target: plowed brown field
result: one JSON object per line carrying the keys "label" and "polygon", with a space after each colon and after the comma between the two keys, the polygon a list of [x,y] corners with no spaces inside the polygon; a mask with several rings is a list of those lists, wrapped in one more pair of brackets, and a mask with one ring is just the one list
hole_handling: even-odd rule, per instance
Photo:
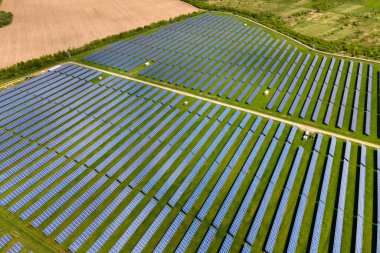
{"label": "plowed brown field", "polygon": [[93,40],[115,34],[152,23],[160,20],[167,19],[196,11],[197,9],[183,2],[175,0],[57,0],[4,0],[0,9],[12,12],[14,15],[13,23],[9,26],[0,29],[0,68],[12,65],[18,62],[36,58],[43,55],[57,52],[57,51],[80,46]]}

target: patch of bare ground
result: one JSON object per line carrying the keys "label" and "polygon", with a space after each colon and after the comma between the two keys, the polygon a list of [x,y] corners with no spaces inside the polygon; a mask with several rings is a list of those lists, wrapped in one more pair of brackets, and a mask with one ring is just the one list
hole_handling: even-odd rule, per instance
{"label": "patch of bare ground", "polygon": [[0,29],[0,68],[9,66],[13,64],[71,48],[78,47],[90,41],[160,21],[196,11],[196,8],[178,0],[89,0],[4,0],[0,9],[12,12],[14,16],[13,23],[9,26]]}

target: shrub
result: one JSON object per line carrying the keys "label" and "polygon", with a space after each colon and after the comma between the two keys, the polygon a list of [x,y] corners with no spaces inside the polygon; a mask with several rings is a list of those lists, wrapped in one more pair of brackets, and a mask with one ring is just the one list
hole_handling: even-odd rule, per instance
{"label": "shrub", "polygon": [[8,25],[12,23],[13,18],[13,14],[9,12],[0,11],[0,28]]}

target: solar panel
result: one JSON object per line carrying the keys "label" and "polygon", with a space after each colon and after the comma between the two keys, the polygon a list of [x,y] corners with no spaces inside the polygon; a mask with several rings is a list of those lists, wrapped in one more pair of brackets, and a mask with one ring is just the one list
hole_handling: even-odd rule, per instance
{"label": "solar panel", "polygon": [[235,238],[228,234],[227,234],[219,250],[222,253],[228,253],[230,249],[234,239]]}
{"label": "solar panel", "polygon": [[163,252],[173,236],[176,231],[183,221],[185,217],[185,214],[181,213],[183,212],[180,212],[167,230],[165,234],[164,234],[155,248],[153,252]]}
{"label": "solar panel", "polygon": [[266,252],[273,252],[273,251],[277,238],[280,228],[284,215],[290,194],[291,191],[300,165],[300,161],[304,151],[302,147],[300,147],[297,152],[295,161],[292,166],[289,177],[288,178],[286,184],[285,189],[283,193],[272,225],[265,248]]}
{"label": "solar panel", "polygon": [[24,248],[24,246],[19,242],[18,242],[12,246],[7,252],[10,253],[16,253],[21,252]]}
{"label": "solar panel", "polygon": [[[37,227],[38,227],[44,222],[60,208],[74,195],[81,189],[85,186],[95,177],[96,173],[92,171],[88,174],[81,180],[68,191],[64,194],[55,202],[45,210],[36,218],[31,222],[32,226],[36,228]],[[49,197],[52,198],[53,196]]]}
{"label": "solar panel", "polygon": [[317,252],[319,247],[320,237],[322,229],[322,224],[325,210],[325,206],[327,198],[328,191],[330,180],[331,173],[333,164],[333,159],[335,151],[336,139],[333,137],[330,142],[329,155],[327,158],[322,184],[319,200],[315,223],[312,238],[310,251],[313,252]]}
{"label": "solar panel", "polygon": [[[267,187],[263,198],[261,201],[260,205],[253,222],[251,226],[247,238],[247,240],[252,246],[254,242],[265,214],[272,194],[273,192],[279,176],[283,167],[289,151],[290,149],[290,144],[287,142],[281,154],[269,183]],[[294,163],[293,167],[298,167],[300,164],[304,149],[300,148],[297,153]]]}
{"label": "solar panel", "polygon": [[350,127],[350,131],[355,132],[356,132],[357,122],[358,113],[358,109],[354,108],[352,111],[352,115]]}
{"label": "solar panel", "polygon": [[151,212],[156,205],[157,205],[157,201],[153,198],[144,208],[124,232],[119,238],[118,240],[111,249],[112,250],[110,251],[117,252],[121,251],[135,231],[137,231],[139,227],[144,221]]}
{"label": "solar panel", "polygon": [[185,252],[193,238],[201,223],[199,220],[195,219],[194,219],[187,231],[186,233],[177,247],[175,252]]}
{"label": "solar panel", "polygon": [[131,191],[131,188],[127,187],[124,190],[118,194],[116,198],[114,198],[110,204],[102,211],[102,213],[97,216],[92,222],[92,223],[85,228],[83,228],[83,231],[75,240],[69,247],[70,250],[74,252],[78,250],[87,240],[94,232],[98,227],[102,225],[102,224],[123,200],[128,196]]}
{"label": "solar panel", "polygon": [[322,105],[322,101],[320,100],[318,100],[316,106],[312,115],[312,116],[311,120],[315,122],[316,122],[318,117],[319,113],[320,110]]}
{"label": "solar panel", "polygon": [[11,243],[12,237],[8,234],[6,234],[0,238],[0,249],[4,248],[10,241]]}
{"label": "solar panel", "polygon": [[226,168],[214,186],[211,192],[208,196],[202,207],[197,215],[197,219],[203,220],[212,206],[219,192],[221,191],[225,184],[232,170],[235,166],[252,137],[252,132],[248,132],[231,159]]}
{"label": "solar panel", "polygon": [[[144,195],[140,193],[120,212],[120,213],[110,225],[106,228],[105,228],[103,232],[91,246],[89,250],[91,251],[95,250],[97,251],[101,249],[104,245],[104,244],[111,236],[116,230],[125,220],[135,208],[141,201],[144,197]],[[147,205],[148,208],[151,208],[151,205]],[[142,212],[143,215],[146,212]],[[152,201],[155,202],[154,198]]]}

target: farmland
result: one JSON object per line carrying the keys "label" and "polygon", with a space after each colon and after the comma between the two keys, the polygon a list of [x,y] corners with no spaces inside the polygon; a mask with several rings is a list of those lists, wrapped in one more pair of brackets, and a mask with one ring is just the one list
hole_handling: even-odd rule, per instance
{"label": "farmland", "polygon": [[285,1],[271,0],[267,1],[259,0],[208,0],[208,3],[220,6],[227,6],[255,12],[266,11],[274,13],[283,19],[287,26],[302,34],[320,38],[331,41],[335,41],[339,40],[355,42],[364,45],[379,45],[379,17],[379,4],[377,1],[365,0],[352,0],[348,1],[344,0],[335,1],[317,0],[302,0]]}
{"label": "farmland", "polygon": [[[379,196],[380,168],[379,133],[379,66],[372,63],[334,57],[308,51],[297,44],[245,20],[226,15],[204,13],[197,16],[86,53],[74,59],[81,64],[69,63],[58,66],[45,73],[0,92],[0,244],[0,248],[9,249],[19,242],[27,250],[49,252],[69,251],[74,252],[168,252],[220,252],[254,251],[279,252],[374,251],[378,249],[380,200]],[[307,126],[332,134],[311,133],[308,140],[302,140]],[[306,128],[301,129],[281,121],[300,123]],[[352,137],[354,142],[333,135]],[[259,111],[263,117],[243,109]]]}
{"label": "farmland", "polygon": [[164,0],[159,2],[152,0],[126,1],[116,0],[106,1],[94,0],[76,1],[72,0],[58,1],[28,0],[15,1],[9,0],[5,0],[0,5],[0,10],[13,13],[14,17],[11,25],[4,27],[0,29],[0,36],[2,44],[0,48],[0,68],[7,67],[20,62],[25,61],[72,48],[81,46],[91,41],[153,23],[162,20],[171,18],[196,11],[197,9],[185,3],[175,0]]}

